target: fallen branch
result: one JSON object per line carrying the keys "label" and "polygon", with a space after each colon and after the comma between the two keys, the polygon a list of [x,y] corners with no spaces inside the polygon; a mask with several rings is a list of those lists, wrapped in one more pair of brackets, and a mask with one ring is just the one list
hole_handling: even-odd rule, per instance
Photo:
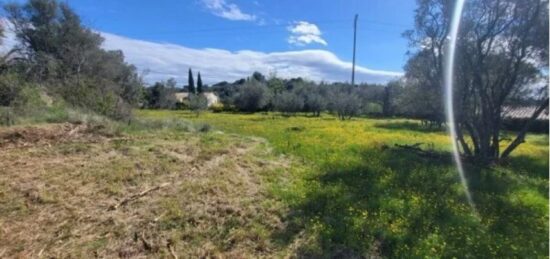
{"label": "fallen branch", "polygon": [[407,145],[395,144],[395,148],[396,147],[404,149],[416,151],[421,152],[428,152],[426,151],[421,149],[420,146],[424,143],[416,143],[412,145]]}
{"label": "fallen branch", "polygon": [[141,233],[140,238],[142,242],[145,249],[149,251],[152,250],[152,246],[147,240],[145,237],[144,233]]}
{"label": "fallen branch", "polygon": [[163,184],[153,187],[136,194],[130,196],[124,199],[117,204],[113,205],[108,209],[113,210],[115,210],[122,206],[126,205],[127,204],[132,201],[136,200],[150,193],[151,192],[158,190],[167,186],[171,184],[169,183],[163,183]]}
{"label": "fallen branch", "polygon": [[442,155],[435,152],[421,149],[420,146],[424,143],[417,143],[412,145],[407,145],[395,144],[395,147],[408,150],[413,151],[418,154],[432,158],[440,158],[441,156]]}
{"label": "fallen branch", "polygon": [[174,259],[178,259],[178,257],[176,253],[172,244],[172,242],[168,242],[167,246],[170,253]]}

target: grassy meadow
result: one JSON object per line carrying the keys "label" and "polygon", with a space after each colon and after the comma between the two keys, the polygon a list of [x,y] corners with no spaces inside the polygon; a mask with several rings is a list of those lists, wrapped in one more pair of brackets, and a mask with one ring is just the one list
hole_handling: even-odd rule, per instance
{"label": "grassy meadow", "polygon": [[[292,247],[297,255],[311,257],[326,256],[351,257],[362,256],[452,258],[487,257],[506,258],[512,257],[533,258],[548,257],[548,135],[529,135],[526,142],[520,146],[509,160],[490,168],[482,168],[465,164],[476,209],[469,208],[449,151],[450,143],[445,131],[424,129],[417,121],[398,119],[375,119],[357,118],[350,121],[340,121],[329,115],[314,117],[303,116],[283,117],[276,114],[243,114],[205,113],[198,116],[186,111],[160,111],[142,110],[137,112],[138,118],[181,119],[209,125],[216,131],[265,138],[276,152],[293,161],[289,173],[280,180],[270,182],[270,193],[287,207],[283,216],[284,229],[274,232],[270,237],[279,247]],[[422,147],[440,155],[428,158],[404,149],[396,148],[394,144],[411,144],[422,143]]]}
{"label": "grassy meadow", "polygon": [[[10,127],[0,128],[0,258],[78,258],[101,257],[144,258],[331,258],[546,258],[548,253],[548,135],[530,135],[527,140],[508,161],[490,168],[466,167],[476,210],[469,207],[449,153],[449,139],[444,131],[425,129],[415,120],[355,118],[349,121],[341,121],[328,114],[318,117],[299,116],[285,117],[270,113],[245,114],[205,113],[198,116],[186,111],[137,110],[135,119],[129,124],[80,113],[58,114],[44,121],[31,121]],[[432,154],[428,156],[394,146],[417,143]]]}

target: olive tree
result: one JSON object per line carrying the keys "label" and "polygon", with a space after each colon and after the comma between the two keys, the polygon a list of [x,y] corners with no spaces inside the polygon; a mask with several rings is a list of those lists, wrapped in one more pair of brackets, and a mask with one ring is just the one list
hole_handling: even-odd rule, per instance
{"label": "olive tree", "polygon": [[235,98],[234,99],[234,104],[237,109],[241,111],[248,112],[254,112],[259,111],[265,108],[269,101],[270,97],[270,93],[268,89],[265,84],[261,82],[254,79],[249,79],[241,86],[239,88]]}
{"label": "olive tree", "polygon": [[[501,150],[501,132],[503,107],[535,85],[541,77],[541,70],[548,66],[548,0],[472,0],[467,2],[464,10],[457,48],[455,88],[455,106],[458,136],[457,141],[465,155],[485,164],[505,158],[523,141],[529,122],[525,126],[508,146]],[[442,0],[419,0],[415,18],[415,28],[405,34],[416,51],[412,58],[421,58],[423,65],[418,69],[408,65],[409,73],[416,69],[413,78],[418,85],[424,85],[436,96],[441,95],[442,77],[442,67],[447,40],[450,19],[453,11],[454,1]],[[544,94],[540,96],[540,105],[532,115],[532,121],[548,106],[548,98]],[[440,103],[433,107],[441,107]]]}
{"label": "olive tree", "polygon": [[281,112],[285,115],[291,115],[301,111],[304,106],[304,101],[302,97],[298,95],[294,92],[286,91],[281,94],[275,95],[273,103],[274,109]]}
{"label": "olive tree", "polygon": [[199,116],[201,112],[205,111],[208,107],[208,101],[206,97],[204,95],[200,94],[190,94],[189,97],[189,109],[195,113],[197,117]]}

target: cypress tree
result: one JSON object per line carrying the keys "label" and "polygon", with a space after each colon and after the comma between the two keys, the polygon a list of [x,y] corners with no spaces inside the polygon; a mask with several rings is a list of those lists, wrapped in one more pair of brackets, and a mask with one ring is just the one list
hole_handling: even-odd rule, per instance
{"label": "cypress tree", "polygon": [[200,72],[198,72],[197,81],[197,93],[199,94],[203,93],[203,86],[201,77]]}
{"label": "cypress tree", "polygon": [[193,74],[191,69],[190,67],[188,74],[188,90],[190,94],[195,94],[196,92],[193,76]]}

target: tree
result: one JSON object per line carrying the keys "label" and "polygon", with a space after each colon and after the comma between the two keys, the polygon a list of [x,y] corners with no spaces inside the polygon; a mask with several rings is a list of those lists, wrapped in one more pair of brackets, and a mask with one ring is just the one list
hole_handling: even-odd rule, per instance
{"label": "tree", "polygon": [[421,50],[410,57],[405,66],[405,86],[397,101],[398,105],[399,113],[413,118],[422,119],[425,124],[434,125],[441,125],[445,121],[443,101],[443,91],[440,78],[442,75],[440,68],[433,65],[434,60],[432,54],[427,50]]}
{"label": "tree", "polygon": [[266,82],[266,79],[264,75],[259,72],[255,71],[252,76],[252,80],[253,79],[259,82],[264,83]]}
{"label": "tree", "polygon": [[61,3],[55,0],[31,0],[23,5],[14,3],[3,5],[8,18],[12,25],[19,43],[14,50],[17,56],[16,63],[12,66],[28,81],[43,86],[47,91],[60,96],[73,105],[84,107],[112,117],[119,117],[130,109],[126,106],[138,104],[143,83],[133,66],[127,64],[121,51],[107,51],[102,49],[103,38],[97,33],[83,26],[77,14],[65,3]]}
{"label": "tree", "polygon": [[175,94],[176,92],[176,82],[174,79],[170,79],[167,81],[156,82],[152,87],[149,87],[146,91],[146,96],[145,98],[147,102],[147,107],[155,109],[171,109],[175,108],[177,101]]}
{"label": "tree", "polygon": [[190,95],[196,93],[195,85],[193,77],[193,74],[191,68],[189,68],[188,73],[188,91]]}
{"label": "tree", "polygon": [[272,73],[267,81],[267,87],[273,92],[271,93],[277,94],[282,93],[285,89],[285,85],[282,79],[276,77],[276,74]]}
{"label": "tree", "polygon": [[390,87],[386,86],[384,89],[383,105],[382,107],[383,111],[383,116],[387,117],[391,116],[391,98]]}
{"label": "tree", "polygon": [[347,92],[337,91],[339,92],[334,92],[330,99],[332,99],[331,108],[332,111],[337,114],[338,118],[342,120],[350,119],[360,113],[361,107],[361,101],[356,95],[351,92]]}
{"label": "tree", "polygon": [[206,110],[208,107],[208,102],[207,98],[203,95],[197,94],[190,94],[189,99],[189,107],[196,115],[198,117],[202,111]]}
{"label": "tree", "polygon": [[383,89],[382,106],[382,111],[383,115],[387,117],[395,115],[395,114],[397,110],[397,98],[402,90],[402,85],[401,81],[397,80],[393,80],[393,81],[388,82],[386,86],[385,85]]}
{"label": "tree", "polygon": [[270,94],[265,84],[260,82],[253,79],[249,79],[239,89],[237,94],[234,100],[234,104],[237,109],[241,111],[248,112],[254,112],[259,111],[265,108],[270,98]]}
{"label": "tree", "polygon": [[276,95],[273,102],[275,110],[281,112],[286,115],[291,115],[302,110],[304,106],[304,102],[303,98],[295,93],[296,92],[287,91],[280,94]]}
{"label": "tree", "polygon": [[311,91],[305,98],[305,106],[308,112],[312,112],[314,116],[320,116],[321,112],[326,109],[326,101],[324,97],[320,94],[314,91]]}
{"label": "tree", "polygon": [[197,92],[198,94],[202,94],[203,92],[203,85],[200,73],[199,71],[197,78]]}
{"label": "tree", "polygon": [[[502,114],[503,108],[510,100],[521,97],[529,87],[536,84],[541,77],[541,70],[548,65],[548,56],[540,53],[548,53],[548,2],[544,0],[474,0],[467,1],[464,10],[457,49],[455,87],[455,105],[458,141],[465,155],[485,164],[505,158],[519,145],[515,140],[503,153],[500,149],[501,141]],[[428,85],[431,91],[441,91],[443,55],[454,2],[445,0],[423,0],[418,2],[415,20],[415,29],[406,33],[412,46],[417,46],[418,52],[412,56],[422,63],[422,67],[409,67],[417,70],[414,83],[421,85]],[[549,104],[542,94],[540,107],[544,108]],[[516,138],[523,139],[521,131]],[[441,105],[433,105],[439,109]],[[413,74],[411,69],[407,74]]]}

